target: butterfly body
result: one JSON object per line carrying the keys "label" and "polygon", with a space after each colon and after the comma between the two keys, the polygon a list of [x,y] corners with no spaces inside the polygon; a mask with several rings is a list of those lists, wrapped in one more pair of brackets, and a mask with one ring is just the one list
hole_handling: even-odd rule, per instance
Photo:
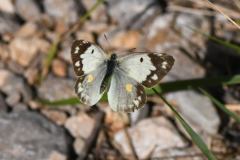
{"label": "butterfly body", "polygon": [[117,54],[112,54],[109,58],[102,49],[95,45],[90,43],[83,40],[77,40],[72,44],[71,54],[75,72],[78,77],[75,87],[75,91],[83,103],[89,105],[93,105],[97,103],[100,99],[105,91],[108,91],[108,97],[109,103],[111,107],[114,111],[121,111],[130,112],[140,108],[145,104],[146,100],[146,95],[144,91],[144,86],[149,88],[159,83],[162,78],[171,68],[174,62],[173,57],[165,54],[153,53],[142,53],[132,54],[127,56],[121,57],[117,57]]}

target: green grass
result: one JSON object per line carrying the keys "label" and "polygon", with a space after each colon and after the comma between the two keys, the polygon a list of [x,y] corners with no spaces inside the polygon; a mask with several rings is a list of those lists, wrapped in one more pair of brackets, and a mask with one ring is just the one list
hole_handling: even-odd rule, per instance
{"label": "green grass", "polygon": [[175,115],[175,116],[177,119],[181,124],[189,135],[194,143],[194,144],[198,146],[198,147],[206,157],[210,160],[216,160],[215,156],[213,154],[208,148],[207,146],[202,139],[191,127],[184,119],[180,114],[160,93],[158,93],[156,89],[153,89],[153,90],[165,103],[172,111]]}

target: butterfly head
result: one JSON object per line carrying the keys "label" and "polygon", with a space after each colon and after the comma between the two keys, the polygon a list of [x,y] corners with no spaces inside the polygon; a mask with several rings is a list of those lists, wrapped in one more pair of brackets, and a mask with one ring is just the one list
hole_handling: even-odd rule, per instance
{"label": "butterfly head", "polygon": [[111,55],[110,60],[112,61],[116,61],[117,57],[118,56],[114,53],[112,54]]}

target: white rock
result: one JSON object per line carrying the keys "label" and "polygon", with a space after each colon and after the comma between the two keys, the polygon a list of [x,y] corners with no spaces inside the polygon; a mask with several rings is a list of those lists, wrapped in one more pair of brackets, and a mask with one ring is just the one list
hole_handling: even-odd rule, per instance
{"label": "white rock", "polygon": [[[162,117],[160,117],[156,118],[146,119],[141,121],[135,126],[129,129],[128,130],[130,136],[139,159],[146,159],[152,153],[154,154],[155,151],[164,150],[177,147],[181,147],[185,146],[185,144],[175,129],[169,121]],[[125,154],[123,155],[127,155],[131,156],[131,150],[128,144],[126,136],[124,132],[125,131],[121,131],[116,134],[115,133],[114,139],[116,143],[119,150]]]}
{"label": "white rock", "polygon": [[16,38],[10,43],[11,59],[13,60],[25,67],[29,65],[33,59],[34,58],[35,58],[38,52],[39,51],[46,50],[44,49],[48,48],[48,43],[45,41],[41,39],[37,38]]}
{"label": "white rock", "polygon": [[69,131],[72,135],[72,136],[86,139],[90,136],[93,130],[95,125],[95,121],[94,120],[84,113],[81,113],[76,116],[74,116],[70,118],[66,121],[65,126]]}
{"label": "white rock", "polygon": [[220,120],[216,111],[213,105],[209,99],[205,96],[200,94],[193,91],[181,91],[179,92],[171,93],[167,95],[167,99],[170,101],[174,101],[178,107],[180,112],[185,119],[190,123],[191,127],[192,127],[201,134],[204,132],[208,134],[213,135],[217,133],[220,122]]}
{"label": "white rock", "polygon": [[0,2],[0,11],[2,11],[8,13],[14,13],[15,12],[14,7],[12,1],[13,0],[4,0]]}

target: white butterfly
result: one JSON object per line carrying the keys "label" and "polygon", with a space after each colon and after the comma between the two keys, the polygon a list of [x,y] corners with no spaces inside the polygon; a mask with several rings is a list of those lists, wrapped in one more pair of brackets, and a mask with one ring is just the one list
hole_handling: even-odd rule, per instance
{"label": "white butterfly", "polygon": [[144,91],[144,86],[149,88],[159,83],[161,79],[165,76],[172,67],[174,63],[173,57],[162,53],[138,53],[118,58],[116,54],[112,54],[110,57],[106,55],[104,51],[99,47],[89,42],[82,40],[76,40],[72,46],[71,53],[75,74],[79,77],[76,83],[75,87],[75,91],[79,97],[82,103],[86,104],[91,106],[97,103],[101,98],[104,92],[108,89],[108,100],[111,107],[114,111],[121,111],[130,112],[140,108],[145,104],[146,100],[146,95]]}

